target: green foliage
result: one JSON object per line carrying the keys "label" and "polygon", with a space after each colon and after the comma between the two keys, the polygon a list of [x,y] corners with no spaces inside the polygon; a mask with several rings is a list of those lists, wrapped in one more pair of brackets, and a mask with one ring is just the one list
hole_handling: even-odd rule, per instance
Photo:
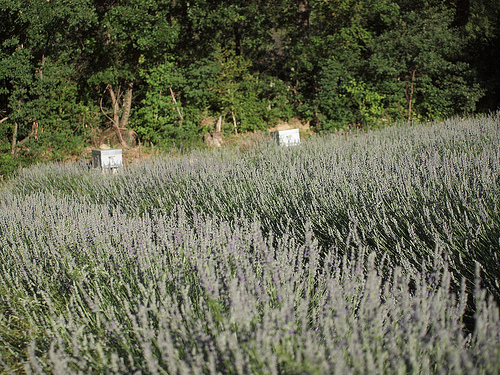
{"label": "green foliage", "polygon": [[[14,124],[18,126],[18,141],[24,140],[24,150],[60,158],[92,140],[85,126],[92,118],[93,134],[109,127],[133,129],[143,141],[166,145],[173,140],[199,140],[206,129],[199,126],[203,119],[223,117],[226,132],[265,130],[280,120],[295,116],[310,121],[320,132],[353,126],[368,128],[401,121],[442,119],[459,114],[496,110],[499,105],[500,72],[498,68],[500,31],[498,24],[499,5],[495,1],[353,0],[247,1],[157,0],[79,1],[71,4],[64,0],[38,1],[0,0],[0,119],[5,127],[1,140],[4,144],[12,143]],[[45,131],[37,134],[38,142],[31,135],[34,122]],[[171,100],[170,87],[177,102]]]}
{"label": "green foliage", "polygon": [[186,80],[182,92],[190,112],[194,107],[202,110],[200,115],[216,117],[223,116],[226,124],[225,130],[229,132],[242,132],[265,129],[270,124],[276,123],[280,119],[290,118],[292,113],[290,96],[286,87],[282,81],[273,77],[251,71],[250,61],[242,56],[237,56],[234,51],[219,49],[210,57],[189,66],[186,70]]}
{"label": "green foliage", "polygon": [[491,0],[472,0],[469,4],[469,8],[465,11],[462,27],[465,31],[465,36],[467,43],[467,57],[475,71],[482,88],[485,90],[485,94],[478,104],[478,110],[487,112],[494,108],[500,108],[500,75],[500,71],[498,63],[500,59],[500,5],[497,1]]}
{"label": "green foliage", "polygon": [[[83,114],[89,109],[81,103],[81,94],[78,89],[76,68],[77,54],[81,52],[78,38],[88,27],[93,19],[89,3],[85,1],[72,5],[56,0],[49,3],[36,1],[18,2],[3,1],[1,5],[1,14],[4,39],[0,49],[2,59],[0,63],[0,81],[2,85],[0,92],[1,111],[7,118],[2,124],[3,129],[0,139],[3,145],[1,150],[2,166],[2,173],[7,174],[15,167],[31,163],[36,160],[45,160],[63,159],[69,154],[78,152],[85,134],[83,130]],[[15,144],[11,155],[11,147],[15,139]]]}
{"label": "green foliage", "polygon": [[477,41],[485,41],[498,38],[498,34],[500,26],[498,19],[498,15],[500,14],[500,4],[494,0],[470,0],[469,16],[466,20],[465,27],[470,36],[471,39]]}
{"label": "green foliage", "polygon": [[10,149],[9,145],[2,144],[0,151],[1,151],[0,156],[0,182],[2,182],[8,177],[12,175],[20,166],[28,164],[29,158],[23,157],[13,157],[10,153]]}
{"label": "green foliage", "polygon": [[319,119],[321,124],[317,127],[323,131],[330,131],[337,129],[353,127],[372,128],[382,125],[388,118],[384,118],[386,111],[383,101],[386,98],[373,90],[369,90],[364,82],[358,82],[354,79],[344,82],[346,78],[342,73],[340,63],[333,61],[329,61],[323,65],[318,84],[319,89],[318,98],[318,107],[321,112]]}
{"label": "green foliage", "polygon": [[218,1],[197,0],[199,1],[179,1],[179,24],[182,30],[179,45],[183,47],[179,54],[182,58],[186,58],[190,62],[208,57],[219,49],[234,51],[238,55],[242,55],[251,59],[254,63],[269,51],[272,41],[269,31],[275,26],[269,16],[271,12],[280,10],[272,8],[274,4],[261,0],[249,2],[240,0]]}
{"label": "green foliage", "polygon": [[141,102],[141,107],[134,112],[134,123],[133,127],[141,141],[145,142],[151,142],[157,145],[161,145],[173,139],[178,139],[180,135],[180,129],[183,125],[183,110],[178,98],[174,101],[176,89],[182,85],[183,78],[173,62],[169,61],[165,61],[165,63],[158,65],[146,70],[141,71],[140,75],[145,82],[147,86],[145,97]]}
{"label": "green foliage", "polygon": [[482,92],[478,84],[474,82],[473,73],[468,64],[460,59],[463,43],[457,30],[452,27],[453,17],[452,11],[441,6],[433,8],[400,13],[396,22],[391,24],[391,28],[373,40],[368,68],[373,75],[375,88],[395,104],[398,112],[391,114],[396,118],[444,119],[458,113],[468,113],[473,112]]}
{"label": "green foliage", "polygon": [[386,97],[366,88],[366,84],[362,82],[358,83],[354,80],[351,80],[349,84],[344,86],[343,87],[348,95],[354,103],[356,110],[359,111],[360,125],[364,128],[370,128],[377,127],[383,120],[384,109],[382,100]]}
{"label": "green foliage", "polygon": [[[276,81],[256,73],[252,74],[249,70],[251,64],[249,60],[237,55],[232,51],[220,51],[216,56],[216,62],[219,69],[214,84],[213,91],[216,99],[215,110],[219,110],[221,115],[225,117],[227,122],[233,122],[233,132],[244,132],[256,130],[264,130],[267,124],[275,122],[286,113],[286,103],[276,103],[275,96],[287,97],[282,93],[278,94],[279,86],[275,87]],[[276,104],[283,106],[278,107]]]}
{"label": "green foliage", "polygon": [[356,116],[353,112],[352,106],[345,91],[345,87],[347,86],[349,77],[345,76],[342,63],[334,59],[323,62],[319,76],[318,83],[318,93],[317,97],[318,103],[318,108],[321,113],[319,116],[321,131],[328,131],[337,128],[342,128],[356,123]]}

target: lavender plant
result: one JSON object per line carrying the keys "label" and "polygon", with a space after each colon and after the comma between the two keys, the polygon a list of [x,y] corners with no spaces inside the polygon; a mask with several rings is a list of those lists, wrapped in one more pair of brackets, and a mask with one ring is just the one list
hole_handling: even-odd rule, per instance
{"label": "lavender plant", "polygon": [[235,151],[197,152],[181,158],[161,158],[126,167],[117,175],[106,175],[74,165],[48,164],[21,171],[1,194],[0,217],[0,310],[1,364],[6,372],[48,373],[381,373],[496,373],[500,370],[499,273],[499,219],[500,135],[498,114],[484,118],[454,119],[442,124],[394,127],[371,133],[314,139],[289,149],[266,143],[242,155]]}

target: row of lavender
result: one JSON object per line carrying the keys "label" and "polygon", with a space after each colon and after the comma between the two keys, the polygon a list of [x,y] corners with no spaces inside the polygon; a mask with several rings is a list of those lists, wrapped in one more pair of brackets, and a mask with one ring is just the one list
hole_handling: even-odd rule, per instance
{"label": "row of lavender", "polygon": [[499,271],[500,231],[500,135],[499,116],[477,119],[451,120],[443,124],[396,127],[368,134],[316,139],[294,148],[280,148],[267,143],[241,156],[234,152],[194,153],[180,159],[158,159],[125,168],[118,175],[105,175],[76,166],[45,165],[21,172],[3,192],[0,213],[0,309],[1,362],[7,372],[26,372],[259,373],[497,373],[500,365]]}
{"label": "row of lavender", "polygon": [[499,114],[485,118],[454,119],[444,123],[412,127],[402,126],[362,135],[319,139],[294,148],[278,148],[270,143],[243,155],[225,151],[217,154],[197,153],[181,159],[159,159],[128,168],[118,175],[104,177],[97,171],[88,171],[85,167],[48,165],[25,171],[12,184],[12,190],[21,196],[39,191],[63,194],[75,200],[85,200],[114,207],[133,217],[158,210],[168,216],[177,205],[190,217],[200,214],[215,220],[231,222],[240,217],[260,221],[264,234],[273,233],[277,238],[291,232],[299,242],[303,241],[305,223],[309,222],[321,248],[336,246],[345,252],[357,247],[356,241],[376,252],[379,260],[389,255],[389,267],[399,265],[411,272],[421,272],[436,250],[444,253],[451,265],[454,285],[458,286],[464,275],[469,281],[468,290],[472,290],[475,262],[479,262],[483,268],[486,287],[500,302],[500,286],[497,278],[500,268],[498,258],[500,217],[500,135]]}

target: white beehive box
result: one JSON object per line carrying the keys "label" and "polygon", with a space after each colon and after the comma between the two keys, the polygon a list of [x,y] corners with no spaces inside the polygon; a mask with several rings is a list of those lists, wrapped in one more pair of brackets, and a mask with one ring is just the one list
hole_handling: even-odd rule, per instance
{"label": "white beehive box", "polygon": [[123,166],[122,155],[122,149],[110,149],[108,150],[92,150],[92,159],[93,167],[96,168],[108,169],[113,168],[118,168]]}
{"label": "white beehive box", "polygon": [[274,132],[274,136],[277,141],[279,145],[289,146],[296,145],[300,144],[300,140],[299,129],[290,129],[288,130],[283,130]]}

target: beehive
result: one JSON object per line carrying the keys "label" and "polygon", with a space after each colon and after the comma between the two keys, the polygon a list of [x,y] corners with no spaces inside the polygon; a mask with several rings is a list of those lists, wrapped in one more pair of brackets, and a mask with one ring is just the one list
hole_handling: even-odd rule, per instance
{"label": "beehive", "polygon": [[279,145],[287,146],[291,146],[300,144],[300,140],[299,129],[288,129],[290,130],[285,130],[277,131],[273,134]]}
{"label": "beehive", "polygon": [[123,166],[122,155],[122,149],[109,149],[107,150],[92,150],[92,163],[94,168],[109,169],[114,168],[118,168]]}

